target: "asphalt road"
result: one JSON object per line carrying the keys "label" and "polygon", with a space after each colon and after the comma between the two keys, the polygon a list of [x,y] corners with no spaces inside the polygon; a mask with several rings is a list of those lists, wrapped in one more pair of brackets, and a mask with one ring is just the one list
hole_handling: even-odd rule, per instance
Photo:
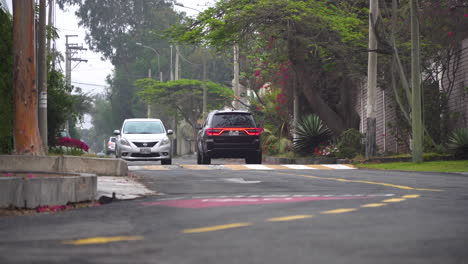
{"label": "asphalt road", "polygon": [[[395,172],[366,170],[298,169],[270,166],[268,170],[243,168],[234,160],[214,160],[215,166],[191,166],[196,160],[174,160],[175,166],[162,166],[151,163],[134,162],[133,172],[148,188],[158,191],[160,195],[133,200],[116,202],[98,207],[80,209],[51,214],[0,218],[0,263],[201,263],[387,263],[468,263],[468,176],[457,174]],[[218,164],[236,164],[229,169]]]}

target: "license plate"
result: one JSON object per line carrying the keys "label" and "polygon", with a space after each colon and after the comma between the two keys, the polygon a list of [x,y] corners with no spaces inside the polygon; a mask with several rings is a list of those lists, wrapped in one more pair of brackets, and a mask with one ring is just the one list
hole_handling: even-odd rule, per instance
{"label": "license plate", "polygon": [[234,131],[229,131],[229,136],[238,136],[239,135],[239,131],[236,131],[232,130]]}
{"label": "license plate", "polygon": [[140,148],[140,153],[144,154],[148,154],[151,153],[151,148]]}

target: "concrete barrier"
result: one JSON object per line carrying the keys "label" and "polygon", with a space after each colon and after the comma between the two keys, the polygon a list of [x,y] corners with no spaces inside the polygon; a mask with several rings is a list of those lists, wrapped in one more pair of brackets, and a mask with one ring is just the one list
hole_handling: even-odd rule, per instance
{"label": "concrete barrier", "polygon": [[[106,176],[128,176],[128,167],[126,161],[119,159],[97,158],[90,158],[71,156],[36,156],[14,155],[0,155],[0,173],[5,173],[9,172],[18,173],[28,173],[39,174],[39,176],[33,178],[25,177],[0,177],[0,208],[10,207],[10,206],[22,208],[36,208],[37,206],[54,205],[64,205],[70,202],[81,202],[94,200],[97,194],[97,175]],[[47,177],[47,173],[55,175]]]}
{"label": "concrete barrier", "polygon": [[97,175],[81,174],[83,175],[65,176],[52,176],[48,177],[47,175],[37,176],[33,178],[17,177],[0,177],[0,208],[12,207],[25,208],[35,208],[39,206],[61,205],[65,205],[70,202],[77,202],[90,201],[94,200],[97,193]]}
{"label": "concrete barrier", "polygon": [[0,171],[33,172],[43,172],[66,173],[88,173],[105,176],[128,176],[128,167],[126,162],[120,159],[104,158],[91,158],[71,156],[37,156],[15,155],[0,155]]}

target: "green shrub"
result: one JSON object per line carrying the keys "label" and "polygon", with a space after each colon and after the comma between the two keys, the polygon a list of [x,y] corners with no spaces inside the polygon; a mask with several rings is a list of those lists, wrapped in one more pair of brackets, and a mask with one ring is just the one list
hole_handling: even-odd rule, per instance
{"label": "green shrub", "polygon": [[328,141],[331,137],[331,132],[320,119],[317,115],[309,115],[300,121],[298,124],[296,133],[297,135],[293,142],[294,146],[294,150],[299,153],[314,153],[314,149],[318,147],[322,143]]}
{"label": "green shrub", "polygon": [[335,154],[339,158],[348,158],[350,159],[356,156],[364,153],[364,146],[362,142],[363,136],[358,130],[354,129],[348,129],[342,133],[339,137],[337,141],[337,146],[339,151]]}
{"label": "green shrub", "polygon": [[456,130],[455,130],[450,137],[448,147],[455,156],[457,158],[464,159],[468,158],[468,128],[461,128]]}
{"label": "green shrub", "polygon": [[0,128],[0,153],[11,153],[14,147],[13,144],[13,120],[14,116],[13,111],[14,111],[13,98],[13,58],[12,49],[13,45],[12,40],[12,20],[10,15],[0,8],[0,87],[0,119],[1,123]]}

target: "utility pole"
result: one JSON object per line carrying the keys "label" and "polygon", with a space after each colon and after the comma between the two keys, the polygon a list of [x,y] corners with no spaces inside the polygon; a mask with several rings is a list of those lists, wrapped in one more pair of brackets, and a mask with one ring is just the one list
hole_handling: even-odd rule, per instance
{"label": "utility pole", "polygon": [[[71,70],[72,72],[71,63],[73,61],[78,61],[78,63],[83,62],[87,62],[87,60],[79,58],[75,58],[74,55],[76,55],[77,51],[80,50],[85,50],[87,49],[82,47],[84,46],[79,46],[75,43],[69,43],[68,37],[76,37],[79,35],[66,35],[66,66],[66,83],[67,87],[71,89],[72,85],[71,84]],[[68,119],[65,124],[65,128],[68,132],[69,126]]]}
{"label": "utility pole", "polygon": [[178,45],[175,45],[176,52],[175,59],[175,78],[173,79],[178,80],[180,79],[180,69],[179,56],[180,52],[179,47]]}
{"label": "utility pole", "polygon": [[38,79],[39,101],[39,128],[41,136],[44,150],[47,154],[48,150],[48,132],[47,125],[48,127],[47,118],[47,65],[46,32],[46,0],[40,0],[39,7],[39,15],[38,38],[38,56],[37,54],[38,62]]}
{"label": "utility pole", "polygon": [[[147,118],[151,118],[151,102],[148,102],[147,105]],[[150,79],[152,78],[151,73],[151,68],[149,68],[148,71],[148,78]]]}
{"label": "utility pole", "polygon": [[421,94],[421,81],[420,58],[419,24],[418,13],[418,7],[417,0],[411,0],[411,47],[412,45],[411,54],[411,71],[412,93],[412,146],[412,162],[423,162],[423,126],[422,117]]}
{"label": "utility pole", "polygon": [[170,45],[170,79],[171,81],[174,80],[173,65],[173,45]]}
{"label": "utility pole", "polygon": [[[206,58],[206,54],[204,54],[203,54],[202,58],[203,68],[203,97],[202,106],[203,112],[202,117],[205,118],[207,117],[207,87],[206,83],[207,79]],[[204,50],[202,47],[203,53],[204,53]]]}
{"label": "utility pole", "polygon": [[366,145],[365,152],[366,158],[368,158],[376,155],[376,113],[375,104],[376,100],[377,72],[377,40],[375,34],[375,27],[378,16],[378,0],[370,0],[369,19],[369,40],[368,63],[367,97],[367,122]]}
{"label": "utility pole", "polygon": [[235,100],[234,98],[234,100],[233,105],[235,109],[238,109],[240,104],[239,102],[240,98],[239,77],[239,48],[238,44],[235,44],[233,48],[233,55],[234,59],[233,64],[234,70],[233,68],[234,74],[233,87]]}
{"label": "utility pole", "polygon": [[13,76],[14,101],[15,105],[14,108],[15,112],[14,129],[15,153],[23,155],[43,155],[44,151],[38,125],[38,94],[36,84],[36,69],[34,25],[34,1],[30,0],[23,0],[21,1],[13,1],[13,65],[14,69]]}

